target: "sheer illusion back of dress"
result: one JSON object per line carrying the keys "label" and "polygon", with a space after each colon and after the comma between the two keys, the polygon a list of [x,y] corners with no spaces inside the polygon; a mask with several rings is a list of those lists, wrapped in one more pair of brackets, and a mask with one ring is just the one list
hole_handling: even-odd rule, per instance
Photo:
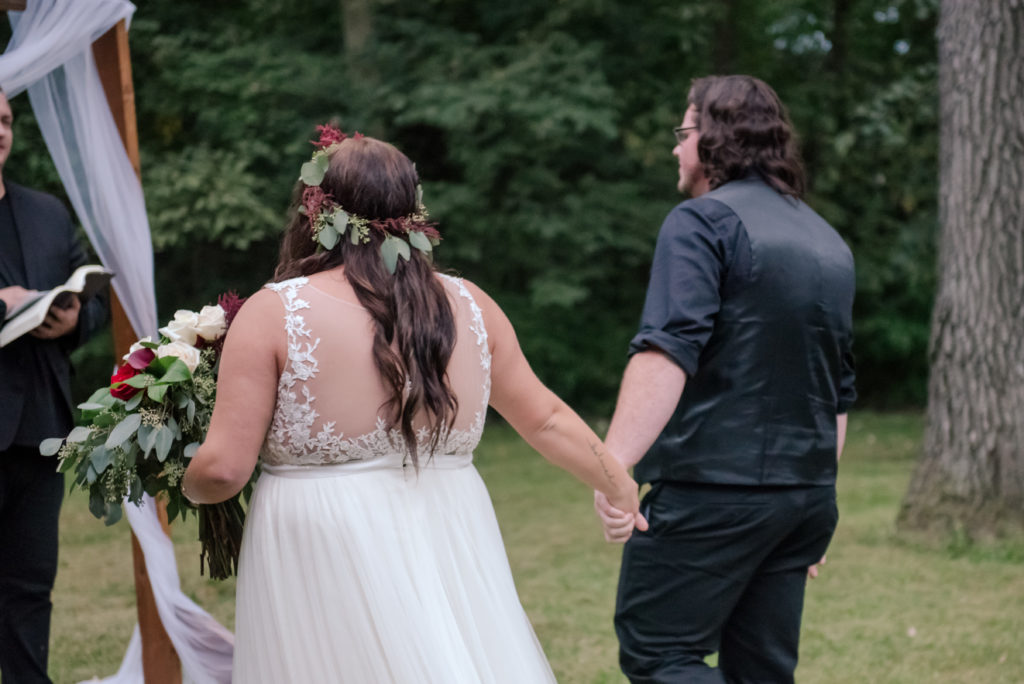
{"label": "sheer illusion back of dress", "polygon": [[[323,273],[267,285],[280,294],[285,310],[283,322],[287,336],[287,358],[280,378],[274,418],[260,457],[269,466],[340,464],[352,461],[383,467],[399,467],[409,458],[398,428],[387,429],[384,411],[389,395],[375,364],[372,351],[375,323],[343,276],[337,273]],[[440,440],[434,456],[436,466],[445,467],[445,461],[464,462],[469,460],[483,430],[490,387],[490,355],[481,311],[460,279],[441,275],[455,318],[456,341],[448,369],[448,380],[459,404],[452,430]],[[429,437],[425,415],[415,418],[420,464],[425,463],[429,454]]]}

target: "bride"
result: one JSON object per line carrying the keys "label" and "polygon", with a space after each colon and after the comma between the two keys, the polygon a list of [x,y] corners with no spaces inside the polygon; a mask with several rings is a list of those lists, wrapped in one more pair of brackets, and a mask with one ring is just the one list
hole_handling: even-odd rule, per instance
{"label": "bride", "polygon": [[189,499],[205,503],[220,502],[241,490],[260,458],[263,468],[248,513],[238,569],[234,681],[246,683],[326,682],[387,683],[551,682],[555,680],[517,596],[490,498],[471,460],[490,404],[544,457],[605,494],[616,508],[632,513],[642,529],[635,483],[582,420],[535,377],[521,351],[512,326],[496,303],[473,283],[434,272],[429,254],[440,238],[420,203],[415,166],[391,144],[322,126],[313,159],[303,166],[274,281],[249,299],[231,325],[221,363],[216,406],[208,436],[190,464],[182,484]]}

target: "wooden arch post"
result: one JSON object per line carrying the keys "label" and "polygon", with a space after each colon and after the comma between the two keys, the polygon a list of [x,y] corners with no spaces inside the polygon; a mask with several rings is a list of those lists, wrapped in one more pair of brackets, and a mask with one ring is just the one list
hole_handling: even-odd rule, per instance
{"label": "wooden arch post", "polygon": [[[140,161],[130,57],[126,21],[122,20],[93,43],[93,54],[110,109],[135,172],[141,178]],[[182,675],[180,661],[160,619],[141,547],[136,537],[132,533],[132,545],[138,619],[141,637],[144,677],[145,684],[182,684]],[[114,345],[114,358],[117,363],[139,336],[133,329],[116,294],[111,294],[111,317]],[[158,515],[165,533],[170,534],[165,503],[159,498],[156,502]]]}
{"label": "wooden arch post", "polygon": [[[93,43],[93,54],[109,106],[132,166],[140,178],[140,163],[130,56],[126,22],[122,20]],[[138,618],[142,643],[144,680],[148,684],[182,684],[182,675],[180,661],[159,617],[140,544],[132,533],[132,544]],[[139,337],[133,329],[116,294],[111,292],[111,313],[114,344],[114,359],[116,364]],[[26,0],[0,0],[0,11],[25,11]],[[170,534],[165,502],[157,500],[157,512],[165,532]]]}

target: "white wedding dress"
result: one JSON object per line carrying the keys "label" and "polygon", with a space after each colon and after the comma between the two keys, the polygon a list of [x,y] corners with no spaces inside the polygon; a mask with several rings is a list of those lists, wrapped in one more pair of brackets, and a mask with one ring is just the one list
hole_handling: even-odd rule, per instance
{"label": "white wedding dress", "polygon": [[372,358],[372,319],[360,305],[328,293],[330,281],[321,274],[268,285],[282,297],[289,358],[280,378],[274,418],[261,454],[263,468],[248,512],[238,571],[234,683],[469,684],[479,682],[526,684],[555,681],[516,592],[491,501],[471,459],[483,429],[490,386],[490,353],[480,310],[461,281],[441,275],[456,317],[457,337],[448,377],[460,404],[454,427],[428,463],[424,429],[419,444],[419,472],[407,462],[398,432],[388,433],[377,414],[386,395]]}

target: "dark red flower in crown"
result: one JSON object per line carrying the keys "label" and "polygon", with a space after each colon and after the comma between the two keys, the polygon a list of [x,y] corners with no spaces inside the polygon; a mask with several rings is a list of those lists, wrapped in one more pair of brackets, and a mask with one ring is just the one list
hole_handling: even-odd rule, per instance
{"label": "dark red flower in crown", "polygon": [[389,218],[377,219],[370,222],[370,226],[386,233],[398,236],[403,236],[412,231],[418,231],[430,238],[440,239],[440,234],[436,227],[435,223],[418,220],[414,221],[410,220],[408,216],[398,218]]}
{"label": "dark red flower in crown", "polygon": [[[111,387],[110,391],[111,395],[119,399],[128,400],[141,390],[136,388],[124,383],[124,381],[140,373],[140,372],[127,363],[119,368],[115,374],[111,377]],[[114,386],[117,382],[122,384]]]}
{"label": "dark red flower in crown", "polygon": [[316,218],[326,205],[333,202],[333,198],[330,194],[323,191],[320,186],[307,186],[303,193],[302,202],[306,216],[312,226]]}
{"label": "dark red flower in crown", "polygon": [[319,141],[311,141],[312,144],[319,149],[323,149],[335,143],[340,143],[348,137],[345,133],[329,124],[324,125],[319,125],[316,127],[320,134]]}

